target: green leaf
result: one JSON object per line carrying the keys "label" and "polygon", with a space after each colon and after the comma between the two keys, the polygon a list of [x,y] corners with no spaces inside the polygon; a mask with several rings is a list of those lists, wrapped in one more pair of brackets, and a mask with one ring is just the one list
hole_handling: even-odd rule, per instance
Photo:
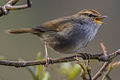
{"label": "green leaf", "polygon": [[33,66],[27,66],[28,71],[30,72],[34,80],[37,80],[35,70]]}
{"label": "green leaf", "polygon": [[71,80],[76,77],[76,76],[81,70],[80,66],[78,64],[74,64],[72,68],[73,69],[68,70],[70,71],[68,74],[68,79]]}
{"label": "green leaf", "polygon": [[42,80],[50,80],[50,74],[47,72],[46,71]]}
{"label": "green leaf", "polygon": [[61,63],[60,66],[60,70],[62,74],[67,75],[68,75],[68,74],[72,67],[71,63]]}
{"label": "green leaf", "polygon": [[[41,68],[42,66],[41,65],[37,65],[36,68],[36,76],[37,80],[40,80],[41,72]],[[40,51],[37,55],[37,60],[41,60],[41,54]]]}
{"label": "green leaf", "polygon": [[0,56],[0,60],[3,60],[4,58],[4,56]]}

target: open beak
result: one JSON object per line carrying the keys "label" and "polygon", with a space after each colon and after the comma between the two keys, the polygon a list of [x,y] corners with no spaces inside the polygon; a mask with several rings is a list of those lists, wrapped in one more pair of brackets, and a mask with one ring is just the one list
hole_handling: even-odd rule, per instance
{"label": "open beak", "polygon": [[98,16],[100,17],[95,17],[94,19],[97,23],[102,24],[104,24],[104,22],[100,21],[107,17],[108,16]]}

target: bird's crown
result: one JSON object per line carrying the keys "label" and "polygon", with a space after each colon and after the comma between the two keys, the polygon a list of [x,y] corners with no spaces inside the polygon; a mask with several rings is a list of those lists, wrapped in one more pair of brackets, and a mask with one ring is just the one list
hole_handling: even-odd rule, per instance
{"label": "bird's crown", "polygon": [[95,14],[99,16],[101,16],[101,14],[95,10],[93,9],[84,9],[82,10],[78,13],[82,13],[80,14],[85,13],[90,13]]}
{"label": "bird's crown", "polygon": [[95,10],[93,9],[84,9],[82,10],[76,14],[80,16],[81,15],[88,15],[89,17],[89,13],[90,14],[98,16],[101,16],[101,14]]}

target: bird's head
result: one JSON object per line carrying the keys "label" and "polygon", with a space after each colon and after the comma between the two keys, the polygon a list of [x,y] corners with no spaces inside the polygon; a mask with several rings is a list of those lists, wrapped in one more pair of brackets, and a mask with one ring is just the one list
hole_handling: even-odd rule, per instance
{"label": "bird's head", "polygon": [[97,23],[101,24],[105,23],[100,20],[102,20],[108,16],[103,16],[98,12],[96,10],[90,9],[84,9],[82,10],[76,14],[76,15],[81,17],[86,20],[87,20],[91,21],[89,20],[94,21]]}

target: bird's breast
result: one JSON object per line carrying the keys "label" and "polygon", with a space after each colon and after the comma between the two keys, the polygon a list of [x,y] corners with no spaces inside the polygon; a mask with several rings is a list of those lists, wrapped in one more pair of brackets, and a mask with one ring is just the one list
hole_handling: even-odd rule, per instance
{"label": "bird's breast", "polygon": [[72,28],[67,28],[65,29],[61,32],[56,33],[56,35],[54,35],[54,41],[50,42],[49,44],[52,48],[58,52],[63,53],[69,54],[70,53],[74,53],[78,52],[85,47],[87,46],[85,45],[89,44],[87,43],[91,41],[93,37],[93,33],[92,29],[86,29],[78,27],[70,27]]}

